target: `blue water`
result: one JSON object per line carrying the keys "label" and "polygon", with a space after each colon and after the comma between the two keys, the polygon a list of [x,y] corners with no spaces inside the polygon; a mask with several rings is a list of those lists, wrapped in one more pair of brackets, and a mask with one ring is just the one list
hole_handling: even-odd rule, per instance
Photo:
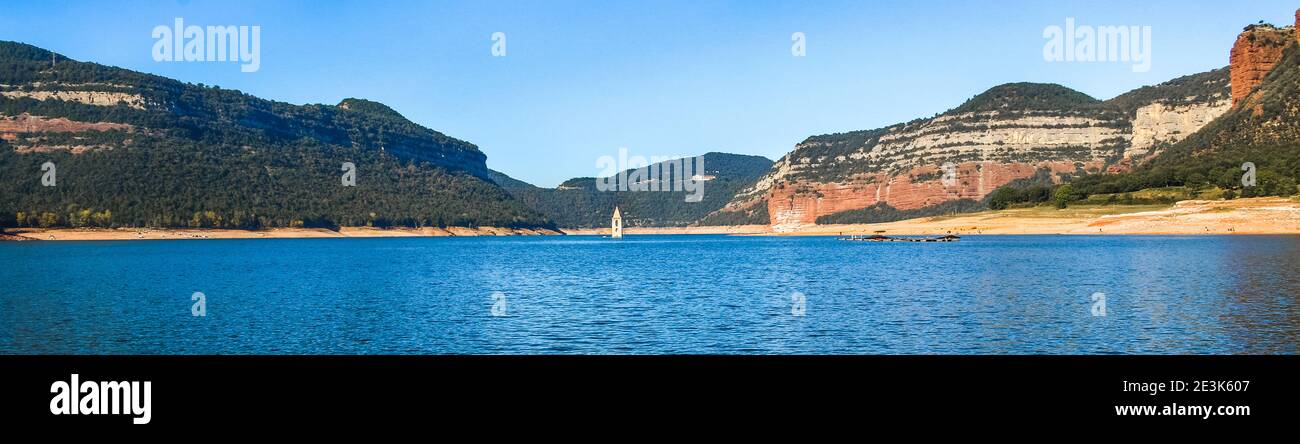
{"label": "blue water", "polygon": [[[1300,237],[977,236],[946,244],[844,242],[829,238],[695,236],[633,236],[620,240],[570,236],[560,237],[213,240],[0,243],[0,354],[312,354],[585,353],[644,354],[681,353],[842,354],[1175,354],[1300,353]],[[192,316],[192,293],[206,295],[206,317]],[[1106,316],[1093,316],[1093,293],[1105,293]],[[802,317],[795,298],[803,294]]]}

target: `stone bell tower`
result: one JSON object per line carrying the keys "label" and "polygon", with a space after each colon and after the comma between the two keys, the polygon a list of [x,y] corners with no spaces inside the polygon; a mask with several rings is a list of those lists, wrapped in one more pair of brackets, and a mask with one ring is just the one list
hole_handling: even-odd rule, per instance
{"label": "stone bell tower", "polygon": [[618,207],[616,207],[613,214],[611,221],[611,238],[617,239],[623,237],[623,223],[620,211]]}

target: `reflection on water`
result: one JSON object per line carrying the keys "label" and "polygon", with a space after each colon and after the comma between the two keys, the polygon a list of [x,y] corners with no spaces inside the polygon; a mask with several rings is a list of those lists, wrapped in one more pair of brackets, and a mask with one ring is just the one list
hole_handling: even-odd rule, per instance
{"label": "reflection on water", "polygon": [[[850,353],[893,354],[1300,353],[1300,237],[979,236],[948,244],[838,242],[831,238],[692,236],[631,236],[618,241],[595,237],[331,239],[3,243],[0,247],[0,353],[321,354],[346,353]],[[191,293],[207,294],[207,317],[190,316]],[[492,316],[493,291],[507,295],[506,316]],[[1106,294],[1106,317],[1092,316],[1092,293]],[[791,315],[792,293],[806,294],[806,315]]]}

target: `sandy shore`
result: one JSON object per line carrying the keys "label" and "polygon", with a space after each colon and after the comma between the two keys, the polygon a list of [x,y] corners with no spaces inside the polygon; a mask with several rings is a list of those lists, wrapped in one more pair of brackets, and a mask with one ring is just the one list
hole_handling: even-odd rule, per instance
{"label": "sandy shore", "polygon": [[398,228],[384,229],[365,227],[343,227],[338,232],[325,229],[279,228],[263,230],[186,229],[18,229],[9,231],[9,235],[35,240],[122,240],[159,239],[232,239],[281,238],[416,237],[540,235],[557,235],[562,233],[544,229],[515,229],[488,227],[471,228],[461,227],[435,228]]}
{"label": "sandy shore", "polygon": [[[1282,198],[1253,198],[1228,201],[1183,201],[1173,205],[1151,206],[1097,206],[1073,207],[1062,210],[1045,207],[991,211],[954,216],[931,217],[879,224],[814,225],[776,231],[765,225],[717,227],[626,228],[626,235],[722,234],[727,235],[796,235],[821,236],[881,234],[892,235],[1053,234],[1158,235],[1229,234],[1300,234],[1300,201]],[[147,229],[18,229],[9,231],[7,239],[56,240],[208,239],[281,238],[408,237],[543,235],[609,235],[609,229],[567,229],[560,232],[548,230],[450,227],[446,228],[393,228],[343,227],[338,232],[322,229],[283,228],[253,231],[238,230],[184,229],[167,230]]]}
{"label": "sandy shore", "polygon": [[858,235],[883,234],[887,235],[1056,234],[1182,235],[1203,234],[1300,234],[1300,202],[1283,198],[1253,198],[1228,201],[1182,201],[1170,206],[1093,206],[1060,210],[1045,207],[982,212],[965,215],[923,218],[889,223],[848,225],[821,225],[804,227],[775,235]]}
{"label": "sandy shore", "polygon": [[[669,234],[674,235],[693,234],[698,235],[709,234],[748,235],[771,234],[771,228],[766,225],[744,225],[741,226],[680,227],[628,227],[624,229],[625,235],[658,235]],[[610,229],[606,228],[599,229],[561,229],[567,235],[599,235],[606,236],[610,234]]]}
{"label": "sandy shore", "polygon": [[[654,228],[627,228],[627,234],[709,234],[822,236],[882,234],[901,235],[985,234],[992,235],[1041,234],[1167,235],[1218,234],[1300,234],[1300,202],[1283,198],[1252,198],[1227,201],[1184,201],[1171,205],[1146,205],[1078,206],[1060,210],[1049,207],[992,211],[952,216],[929,217],[880,224],[812,225],[773,232],[769,226]],[[608,229],[593,230],[564,230],[568,234],[591,234],[608,235]]]}

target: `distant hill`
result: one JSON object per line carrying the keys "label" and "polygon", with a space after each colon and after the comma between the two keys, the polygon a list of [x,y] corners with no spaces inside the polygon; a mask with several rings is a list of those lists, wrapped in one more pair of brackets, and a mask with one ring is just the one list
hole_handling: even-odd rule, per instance
{"label": "distant hill", "polygon": [[1156,102],[1168,106],[1193,106],[1203,102],[1205,98],[1216,97],[1230,91],[1229,68],[1224,67],[1216,70],[1179,77],[1157,85],[1145,86],[1122,94],[1104,102],[1127,114],[1135,112],[1140,108]]}
{"label": "distant hill", "polygon": [[1035,111],[1055,112],[1065,110],[1073,110],[1097,107],[1102,102],[1083,93],[1057,84],[1043,84],[1022,82],[1000,85],[992,88],[967,101],[948,113],[953,114],[1004,111],[1012,112]]}
{"label": "distant hill", "polygon": [[[0,41],[0,172],[0,225],[260,228],[265,227],[362,225],[551,227],[548,218],[526,207],[489,179],[484,154],[473,144],[415,124],[381,103],[349,98],[336,105],[295,105],[261,99],[238,91],[185,83],[158,76],[74,60],[30,45]],[[57,187],[40,185],[42,163],[53,162],[57,168]],[[351,161],[356,167],[356,187],[341,186],[342,163]]]}
{"label": "distant hill", "polygon": [[493,180],[531,208],[554,220],[559,227],[568,228],[608,227],[614,206],[620,207],[627,226],[665,227],[693,225],[731,200],[739,189],[749,186],[771,166],[772,161],[764,157],[721,153],[703,154],[706,175],[711,177],[704,182],[703,200],[699,202],[687,202],[685,191],[601,191],[597,189],[596,178],[575,178],[566,181],[556,188],[543,188],[534,186],[497,172],[492,173]]}

